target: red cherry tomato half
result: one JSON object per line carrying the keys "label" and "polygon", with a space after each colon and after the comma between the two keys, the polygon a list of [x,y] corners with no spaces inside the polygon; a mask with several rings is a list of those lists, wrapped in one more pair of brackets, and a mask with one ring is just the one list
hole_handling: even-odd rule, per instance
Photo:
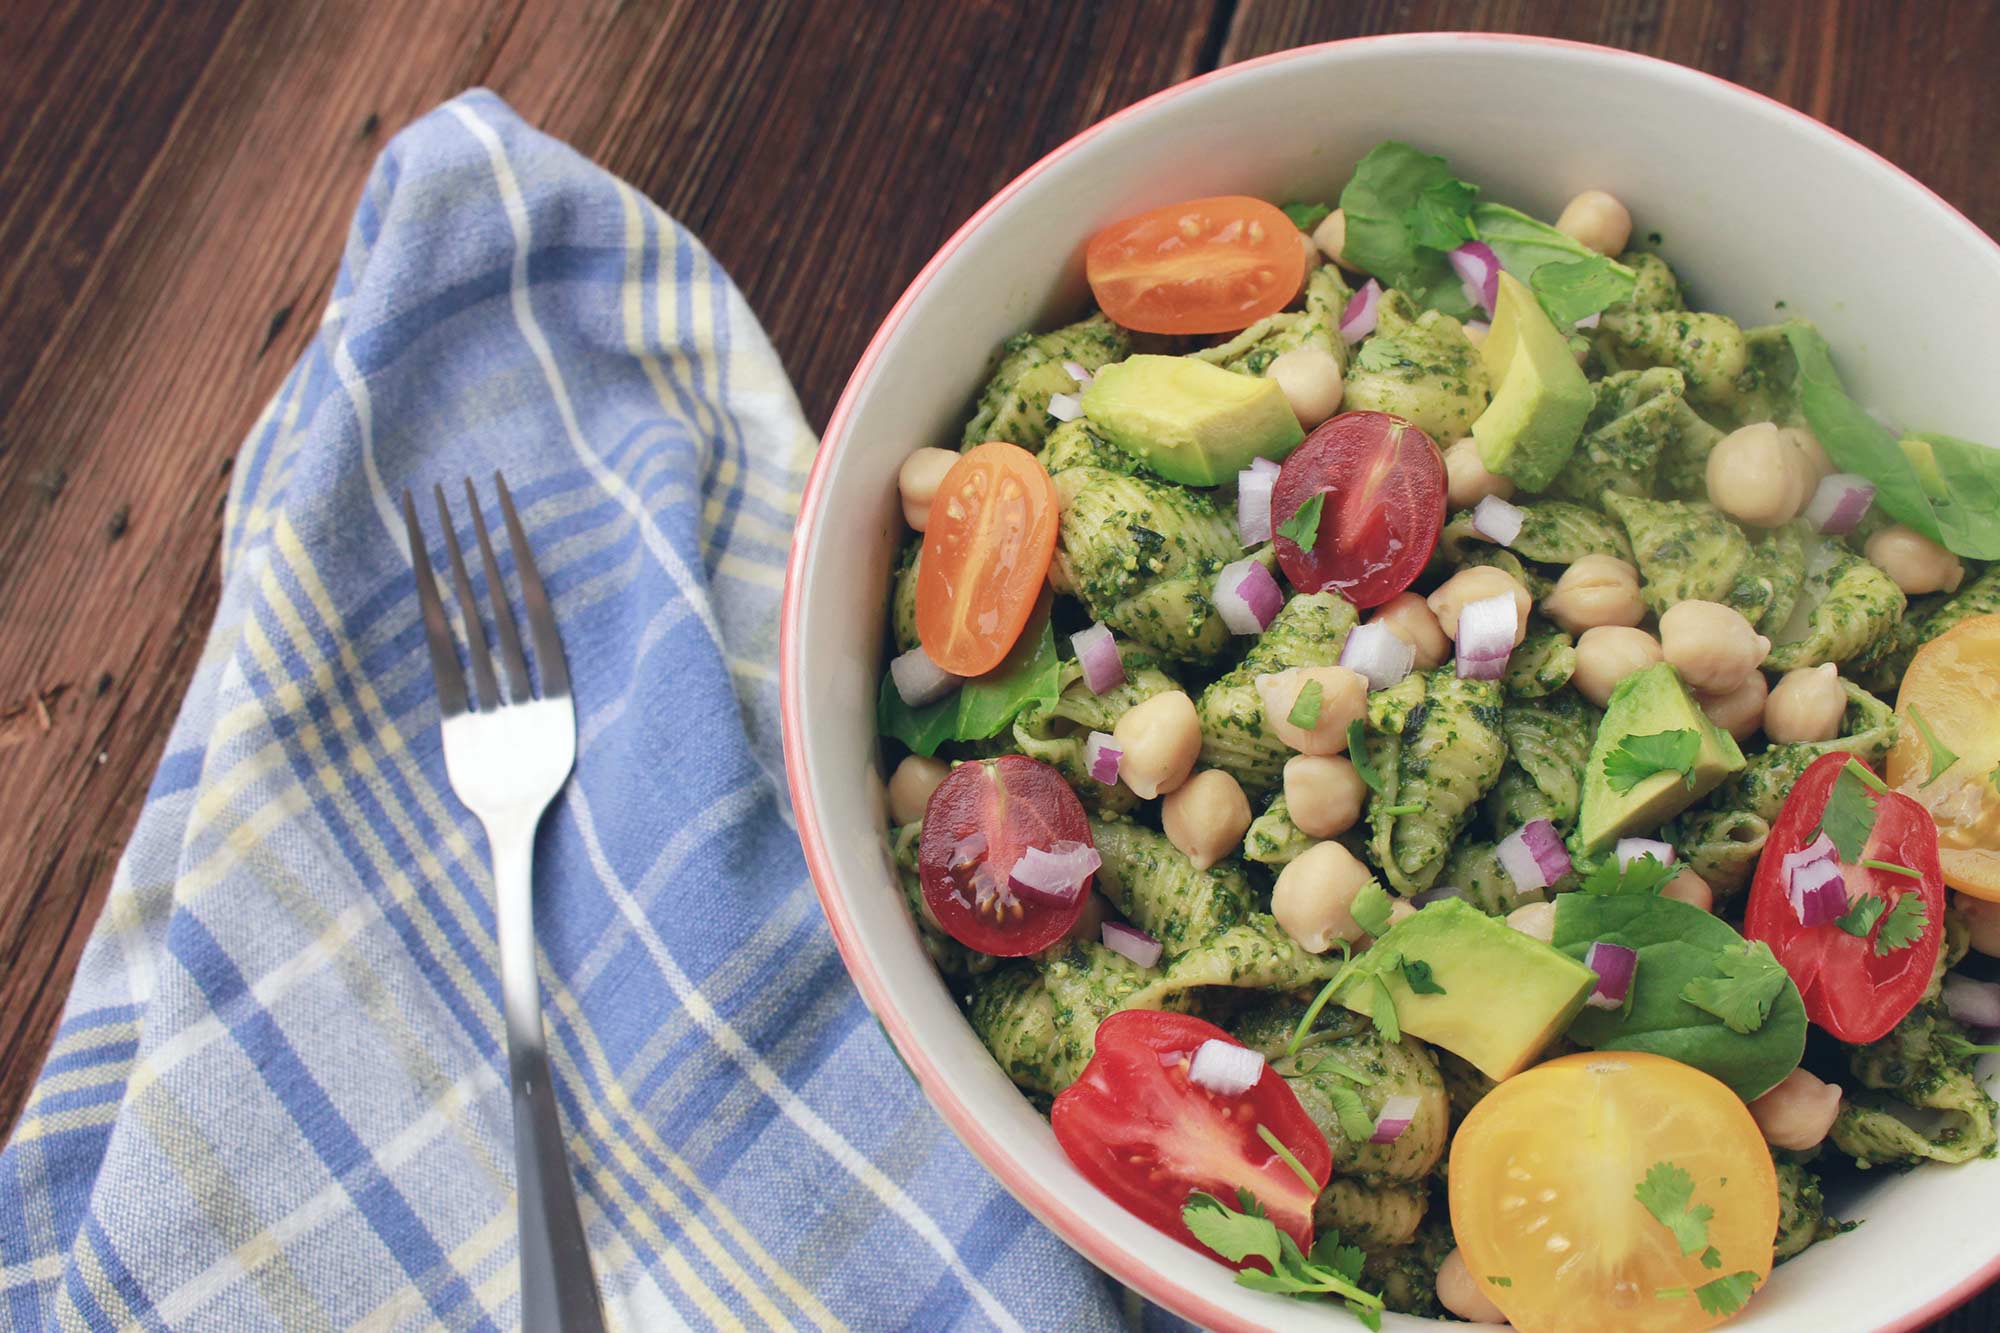
{"label": "red cherry tomato half", "polygon": [[1891,909],[1905,895],[1918,894],[1927,920],[1919,939],[1881,955],[1874,949],[1881,928],[1880,919],[1867,937],[1856,937],[1833,923],[1804,927],[1788,901],[1782,859],[1813,841],[1834,785],[1851,756],[1834,752],[1817,759],[1794,786],[1763,849],[1746,913],[1745,936],[1765,941],[1799,987],[1809,1019],[1843,1041],[1862,1044],[1884,1036],[1913,1008],[1929,984],[1942,941],[1945,899],[1935,822],[1920,802],[1898,792],[1872,795],[1876,812],[1873,829],[1859,859],[1904,866],[1919,873],[1920,879],[1857,865],[1842,866],[1850,903],[1865,893],[1883,898]]}
{"label": "red cherry tomato half", "polygon": [[[1055,768],[1024,756],[1008,755],[962,764],[947,775],[928,801],[919,846],[919,865],[924,901],[943,930],[968,948],[998,956],[1022,956],[1042,950],[1069,932],[1088,898],[1092,881],[1087,878],[1072,904],[1064,906],[1003,892],[1014,864],[1030,846],[1052,851],[1058,842],[1093,844],[1088,822],[1076,794]],[[992,886],[987,905],[980,907],[980,880]]]}
{"label": "red cherry tomato half", "polygon": [[1363,411],[1336,415],[1312,432],[1285,460],[1273,491],[1272,516],[1278,526],[1290,522],[1315,495],[1323,497],[1316,539],[1309,550],[1281,533],[1276,539],[1277,557],[1287,579],[1301,592],[1337,591],[1362,609],[1380,605],[1408,588],[1431,558],[1443,527],[1448,483],[1441,454],[1423,430],[1401,418],[1381,412]]}
{"label": "red cherry tomato half", "polygon": [[1237,331],[1283,309],[1300,290],[1306,268],[1299,230],[1282,211],[1267,202],[1250,197],[1226,196],[1185,201],[1122,220],[1096,233],[1086,251],[1087,278],[1100,307],[1116,323],[1132,330],[1168,334],[1207,334]]}
{"label": "red cherry tomato half", "polygon": [[[1059,1143],[1078,1169],[1116,1202],[1151,1225],[1211,1257],[1182,1221],[1182,1208],[1191,1192],[1202,1191],[1236,1208],[1238,1189],[1249,1190],[1303,1251],[1311,1249],[1313,1204],[1331,1173],[1331,1151],[1324,1136],[1281,1076],[1267,1066],[1257,1083],[1240,1095],[1226,1097],[1189,1082],[1188,1073],[1196,1049],[1212,1038],[1239,1044],[1215,1024],[1184,1014],[1129,1009],[1109,1015],[1095,1030],[1095,1053],[1077,1082],[1056,1097],[1050,1117]],[[1318,1183],[1313,1189],[1256,1133],[1259,1124],[1272,1133]]]}

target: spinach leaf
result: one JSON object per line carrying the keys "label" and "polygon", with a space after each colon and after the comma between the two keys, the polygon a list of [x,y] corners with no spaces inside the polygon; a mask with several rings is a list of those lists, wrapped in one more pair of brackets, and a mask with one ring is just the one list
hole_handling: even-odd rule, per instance
{"label": "spinach leaf", "polygon": [[1565,327],[1631,297],[1637,279],[1632,269],[1585,246],[1553,227],[1505,205],[1487,202],[1473,206],[1470,217],[1480,239],[1494,250],[1504,268],[1529,286],[1553,321]]}
{"label": "spinach leaf", "polygon": [[1032,703],[1053,703],[1060,695],[1062,665],[1056,651],[1052,624],[1046,614],[1038,612],[1039,626],[1032,620],[1013,650],[994,671],[966,682],[956,694],[916,710],[905,704],[886,673],[878,696],[878,728],[882,734],[895,737],[915,753],[929,757],[946,741],[983,739],[996,734]]}
{"label": "spinach leaf", "polygon": [[1463,230],[1453,214],[1460,205],[1468,205],[1477,190],[1454,177],[1444,159],[1391,139],[1379,144],[1363,158],[1339,197],[1346,221],[1343,260],[1409,295],[1420,304],[1463,318],[1473,311],[1441,249],[1424,242],[1442,240]]}
{"label": "spinach leaf", "polygon": [[2000,559],[2000,450],[1946,435],[1918,432],[1899,443],[1927,491],[1947,547],[1962,556],[1983,560]]}
{"label": "spinach leaf", "polygon": [[1327,205],[1317,203],[1293,202],[1282,205],[1281,209],[1301,232],[1311,233],[1332,211]]}
{"label": "spinach leaf", "polygon": [[1735,1032],[1719,1017],[1687,1002],[1682,993],[1695,981],[1727,981],[1724,959],[1744,954],[1744,938],[1718,918],[1691,905],[1652,894],[1612,896],[1572,893],[1559,897],[1552,945],[1581,961],[1594,941],[1607,941],[1634,949],[1639,956],[1627,1005],[1621,1010],[1586,1008],[1572,1024],[1567,1034],[1584,1047],[1651,1052],[1687,1063],[1723,1081],[1747,1101],[1774,1087],[1797,1064],[1804,1048],[1807,1018],[1797,989],[1787,976],[1766,1017],[1750,1034]]}

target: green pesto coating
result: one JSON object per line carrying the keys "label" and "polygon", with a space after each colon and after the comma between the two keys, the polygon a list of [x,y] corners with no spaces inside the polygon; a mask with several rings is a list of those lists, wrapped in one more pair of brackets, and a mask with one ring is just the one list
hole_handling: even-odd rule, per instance
{"label": "green pesto coating", "polygon": [[1040,449],[1052,423],[1047,410],[1051,396],[1077,392],[1077,382],[1061,362],[1074,361],[1090,372],[1125,357],[1131,348],[1129,334],[1098,312],[1081,322],[1040,334],[1024,333],[1008,339],[1001,349],[1001,359],[981,395],[974,414],[962,433],[963,448],[989,441],[1004,441],[1032,450]]}
{"label": "green pesto coating", "polygon": [[1955,593],[1935,595],[1912,601],[1894,628],[1842,664],[1841,669],[1872,690],[1890,691],[1896,688],[1918,648],[1971,616],[2000,613],[2000,564],[1994,564],[1975,577],[1969,577]]}
{"label": "green pesto coating", "polygon": [[891,604],[891,630],[897,653],[905,653],[918,646],[919,638],[916,621],[916,589],[922,542],[921,533],[905,542],[899,555],[894,580]]}
{"label": "green pesto coating", "polygon": [[[1407,897],[1433,886],[1455,839],[1473,816],[1479,802],[1498,778],[1508,752],[1501,731],[1503,697],[1499,683],[1462,678],[1447,664],[1427,675],[1424,702],[1408,711],[1394,748],[1394,768],[1384,772],[1388,791],[1370,801],[1371,850],[1392,887]],[[1409,813],[1386,815],[1383,810],[1418,807]]]}
{"label": "green pesto coating", "polygon": [[[1631,546],[1619,523],[1594,510],[1568,500],[1546,499],[1520,503],[1523,521],[1519,535],[1506,547],[1519,559],[1547,565],[1567,566],[1590,554],[1604,554],[1631,561]],[[1489,542],[1475,530],[1471,509],[1454,515],[1441,533],[1440,550],[1448,561],[1461,562],[1470,546]]]}
{"label": "green pesto coating", "polygon": [[1574,675],[1577,662],[1573,638],[1563,631],[1546,628],[1537,631],[1537,621],[1531,617],[1529,634],[1511,656],[1501,682],[1510,701],[1540,699],[1556,694]]}
{"label": "green pesto coating", "polygon": [[1840,548],[1828,548],[1836,551],[1831,564],[1818,574],[1808,574],[1798,607],[1786,626],[1773,636],[1774,646],[1764,666],[1777,672],[1849,659],[1865,652],[1876,639],[1892,634],[1908,600],[1890,577],[1871,563]]}
{"label": "green pesto coating", "polygon": [[1659,255],[1646,252],[1629,251],[1619,257],[1619,262],[1632,269],[1635,275],[1634,291],[1630,300],[1612,307],[1611,311],[1665,311],[1680,310],[1686,308],[1686,297],[1679,279],[1667,261]]}
{"label": "green pesto coating", "polygon": [[1280,739],[1266,717],[1255,683],[1256,676],[1292,668],[1335,665],[1358,616],[1353,606],[1335,592],[1293,595],[1251,646],[1240,663],[1210,684],[1196,702],[1202,733],[1201,765],[1227,770],[1254,800],[1275,789],[1281,780],[1283,763],[1294,752]]}
{"label": "green pesto coating", "polygon": [[1281,867],[1291,862],[1313,845],[1315,840],[1298,828],[1291,818],[1284,794],[1280,791],[1272,796],[1264,811],[1254,819],[1244,837],[1242,855],[1245,860],[1272,867]]}
{"label": "green pesto coating", "polygon": [[1610,370],[1640,369],[1659,365],[1679,370],[1685,378],[1687,396],[1697,404],[1718,407],[1733,403],[1739,394],[1738,382],[1749,364],[1748,349],[1741,328],[1724,315],[1680,310],[1652,311],[1634,310],[1607,310],[1601,320],[1592,346],[1599,360]]}
{"label": "green pesto coating", "polygon": [[1379,298],[1377,332],[1356,348],[1347,371],[1342,407],[1345,411],[1368,410],[1386,412],[1410,420],[1437,442],[1463,438],[1486,406],[1490,393],[1485,366],[1457,320],[1434,310],[1419,312],[1407,296],[1392,289]]}
{"label": "green pesto coating", "polygon": [[1502,839],[1533,819],[1548,818],[1566,835],[1573,829],[1580,806],[1583,774],[1601,714],[1574,691],[1566,691],[1548,699],[1530,702],[1510,698],[1501,721],[1510,759],[1487,800],[1493,838]]}
{"label": "green pesto coating", "polygon": [[1338,332],[1339,319],[1351,293],[1336,266],[1324,265],[1314,271],[1307,281],[1305,309],[1267,316],[1225,343],[1191,353],[1195,357],[1240,373],[1263,377],[1272,361],[1285,352],[1306,346],[1328,352],[1344,367],[1348,358],[1347,345]]}
{"label": "green pesto coating", "polygon": [[1776,1164],[1780,1209],[1778,1229],[1774,1247],[1774,1258],[1780,1261],[1794,1257],[1818,1241],[1838,1234],[1846,1228],[1828,1217],[1819,1177],[1798,1162],[1780,1161]]}
{"label": "green pesto coating", "polygon": [[1937,1040],[1946,1033],[1965,1039],[1964,1029],[1943,1013],[1940,1004],[1933,1002],[1920,1005],[1879,1041],[1848,1049],[1850,1070],[1864,1090],[1844,1100],[1829,1137],[1832,1144],[1865,1168],[1884,1165],[1915,1165],[1927,1160],[1956,1163],[1991,1154],[1995,1146],[1995,1104],[1970,1073],[1971,1059],[1952,1057]]}
{"label": "green pesto coating", "polygon": [[1612,495],[1605,498],[1608,508],[1624,524],[1641,578],[1642,599],[1657,616],[1683,600],[1725,601],[1750,558],[1750,541],[1739,526],[1711,504]]}
{"label": "green pesto coating", "polygon": [[1242,866],[1231,858],[1202,871],[1160,833],[1129,818],[1093,819],[1090,831],[1102,861],[1095,885],[1130,922],[1160,941],[1168,958],[1182,954],[1249,917],[1256,900]]}
{"label": "green pesto coating", "polygon": [[899,883],[926,952],[942,975],[956,980],[990,972],[1001,960],[963,945],[941,929],[923,899],[917,855],[922,823],[918,821],[891,830],[891,850]]}
{"label": "green pesto coating", "polygon": [[1072,658],[1062,664],[1060,696],[1051,704],[1032,706],[1017,718],[1012,729],[1015,750],[1059,769],[1086,806],[1095,813],[1123,813],[1137,804],[1137,797],[1122,783],[1100,784],[1089,774],[1085,751],[1090,731],[1111,732],[1122,714],[1146,699],[1181,688],[1175,679],[1157,666],[1157,659],[1140,646],[1122,642],[1118,644],[1125,669],[1125,681],[1099,695],[1084,682],[1081,664]]}
{"label": "green pesto coating", "polygon": [[1553,487],[1559,493],[1587,503],[1598,503],[1606,491],[1637,496],[1652,494],[1662,455],[1679,436],[1685,380],[1680,372],[1666,366],[1613,373],[1594,384],[1596,399],[1577,449]]}

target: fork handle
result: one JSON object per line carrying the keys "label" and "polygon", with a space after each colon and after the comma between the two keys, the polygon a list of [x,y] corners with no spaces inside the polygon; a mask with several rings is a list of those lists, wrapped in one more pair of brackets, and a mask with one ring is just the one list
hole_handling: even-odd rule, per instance
{"label": "fork handle", "polygon": [[531,874],[535,823],[528,822],[510,828],[487,828],[494,866],[503,1004],[507,1030],[516,1164],[522,1328],[530,1333],[602,1333],[605,1326],[589,1252],[568,1167],[564,1136],[552,1089],[535,963]]}

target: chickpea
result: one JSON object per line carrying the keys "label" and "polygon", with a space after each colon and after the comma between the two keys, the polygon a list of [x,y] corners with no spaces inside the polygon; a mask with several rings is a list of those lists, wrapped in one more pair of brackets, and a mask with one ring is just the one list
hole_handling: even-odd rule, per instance
{"label": "chickpea", "polygon": [[1509,593],[1513,595],[1517,607],[1515,642],[1517,646],[1525,639],[1528,617],[1533,605],[1529,592],[1514,576],[1503,570],[1489,566],[1472,566],[1459,571],[1432,593],[1426,601],[1444,634],[1455,641],[1460,613],[1470,603]]}
{"label": "chickpea", "polygon": [[1388,915],[1388,923],[1391,928],[1415,915],[1418,909],[1406,900],[1398,899],[1393,902]]}
{"label": "chickpea", "polygon": [[1602,254],[1615,257],[1626,248],[1631,235],[1632,221],[1629,211],[1621,201],[1606,192],[1592,189],[1581,192],[1567,203],[1558,218],[1557,229],[1585,246]]}
{"label": "chickpea", "polygon": [[1675,604],[1659,619],[1660,640],[1666,661],[1675,666],[1691,689],[1717,694],[1737,690],[1769,654],[1771,647],[1769,639],[1756,633],[1755,628],[1734,608],[1718,603],[1692,599]]}
{"label": "chickpea", "polygon": [[[1349,725],[1366,714],[1368,679],[1347,667],[1336,666],[1293,668],[1256,677],[1255,685],[1269,723],[1282,742],[1304,754],[1331,755],[1345,751]],[[1320,685],[1320,701],[1316,719],[1310,728],[1292,724],[1290,714],[1302,693],[1312,681]]]}
{"label": "chickpea", "polygon": [[1342,256],[1345,241],[1346,221],[1343,210],[1336,208],[1313,230],[1312,239],[1319,252],[1330,260],[1345,266]]}
{"label": "chickpea", "polygon": [[900,465],[898,483],[904,515],[910,527],[919,533],[926,530],[930,506],[945,476],[961,457],[956,451],[926,447],[915,451]]}
{"label": "chickpea", "polygon": [[1735,690],[1716,693],[1696,692],[1697,701],[1711,722],[1729,733],[1739,744],[1748,741],[1765,723],[1770,688],[1762,672],[1754,669]]}
{"label": "chickpea", "polygon": [[1515,484],[1511,479],[1489,471],[1480,456],[1476,439],[1468,436],[1453,442],[1444,452],[1444,462],[1447,473],[1449,505],[1454,509],[1469,509],[1488,496],[1510,499],[1515,491]]}
{"label": "chickpea", "polygon": [[1552,941],[1555,919],[1556,905],[1552,902],[1531,902],[1515,908],[1506,916],[1506,924],[1513,929],[1546,943]]}
{"label": "chickpea", "polygon": [[1278,383],[1301,426],[1309,432],[1338,411],[1344,391],[1341,364],[1330,352],[1318,347],[1297,347],[1278,355],[1266,368],[1266,377]]}
{"label": "chickpea", "polygon": [[1371,619],[1386,626],[1396,635],[1415,649],[1414,669],[1427,672],[1441,664],[1449,654],[1449,641],[1426,600],[1415,592],[1404,592],[1382,605]]}
{"label": "chickpea", "polygon": [[1712,912],[1714,897],[1712,887],[1700,875],[1690,868],[1682,867],[1659,891],[1661,896],[1690,904],[1706,912]]}
{"label": "chickpea", "polygon": [[1595,553],[1583,556],[1564,571],[1550,595],[1543,600],[1542,610],[1572,635],[1602,625],[1634,627],[1643,622],[1646,612],[1636,568],[1618,557]]}
{"label": "chickpea", "polygon": [[887,788],[887,803],[892,824],[899,827],[923,819],[931,796],[949,773],[949,765],[938,759],[910,754],[900,762],[890,777]]}
{"label": "chickpea", "polygon": [[1964,576],[1964,567],[1958,558],[1943,547],[1905,526],[1898,524],[1886,527],[1871,535],[1864,546],[1867,559],[1890,577],[1906,595],[1956,591]]}
{"label": "chickpea", "polygon": [[1163,831],[1170,842],[1187,856],[1197,869],[1208,869],[1240,845],[1252,819],[1249,801],[1235,778],[1220,769],[1208,769],[1195,774],[1163,798],[1161,813]]}
{"label": "chickpea", "polygon": [[1288,759],[1283,769],[1283,790],[1288,814],[1300,830],[1312,838],[1326,839],[1344,833],[1357,822],[1369,791],[1349,758],[1299,754]]}
{"label": "chickpea", "polygon": [[1443,1262],[1436,1276],[1435,1287],[1437,1299],[1450,1313],[1470,1323],[1494,1325],[1507,1323],[1506,1316],[1482,1288],[1482,1283],[1470,1272],[1460,1249],[1454,1248]]}
{"label": "chickpea", "polygon": [[1359,892],[1374,880],[1369,868],[1338,842],[1324,841],[1316,843],[1281,870],[1273,889],[1271,914],[1300,947],[1312,953],[1324,953],[1338,941],[1357,943],[1366,934],[1350,913],[1352,904]]}
{"label": "chickpea", "polygon": [[1795,1069],[1773,1088],[1749,1103],[1749,1109],[1768,1143],[1776,1147],[1796,1151],[1807,1151],[1819,1145],[1832,1127],[1842,1101],[1842,1093],[1838,1085],[1826,1083],[1801,1067]]}
{"label": "chickpea", "polygon": [[1816,484],[1804,455],[1773,423],[1761,422],[1739,428],[1716,443],[1706,462],[1707,497],[1721,510],[1751,526],[1776,528],[1796,517]]}
{"label": "chickpea", "polygon": [[1765,713],[1765,729],[1772,742],[1814,742],[1830,740],[1839,735],[1849,701],[1833,662],[1787,672],[1772,691]]}
{"label": "chickpea", "polygon": [[1952,905],[1968,926],[1971,949],[1990,957],[2000,957],[2000,903],[1988,902],[1954,890],[1952,897]]}
{"label": "chickpea", "polygon": [[1807,498],[1817,489],[1819,482],[1837,470],[1831,461],[1820,441],[1807,427],[1792,426],[1783,428],[1781,433],[1798,452],[1806,464]]}
{"label": "chickpea", "polygon": [[1191,773],[1201,747],[1201,730],[1194,704],[1185,692],[1176,690],[1158,694],[1132,707],[1117,720],[1112,731],[1122,753],[1118,775],[1140,799],[1151,799],[1179,787]]}
{"label": "chickpea", "polygon": [[1576,642],[1576,667],[1571,681],[1583,695],[1600,708],[1604,707],[1617,684],[1629,676],[1663,660],[1661,644],[1650,634],[1636,627],[1602,626],[1586,630]]}

